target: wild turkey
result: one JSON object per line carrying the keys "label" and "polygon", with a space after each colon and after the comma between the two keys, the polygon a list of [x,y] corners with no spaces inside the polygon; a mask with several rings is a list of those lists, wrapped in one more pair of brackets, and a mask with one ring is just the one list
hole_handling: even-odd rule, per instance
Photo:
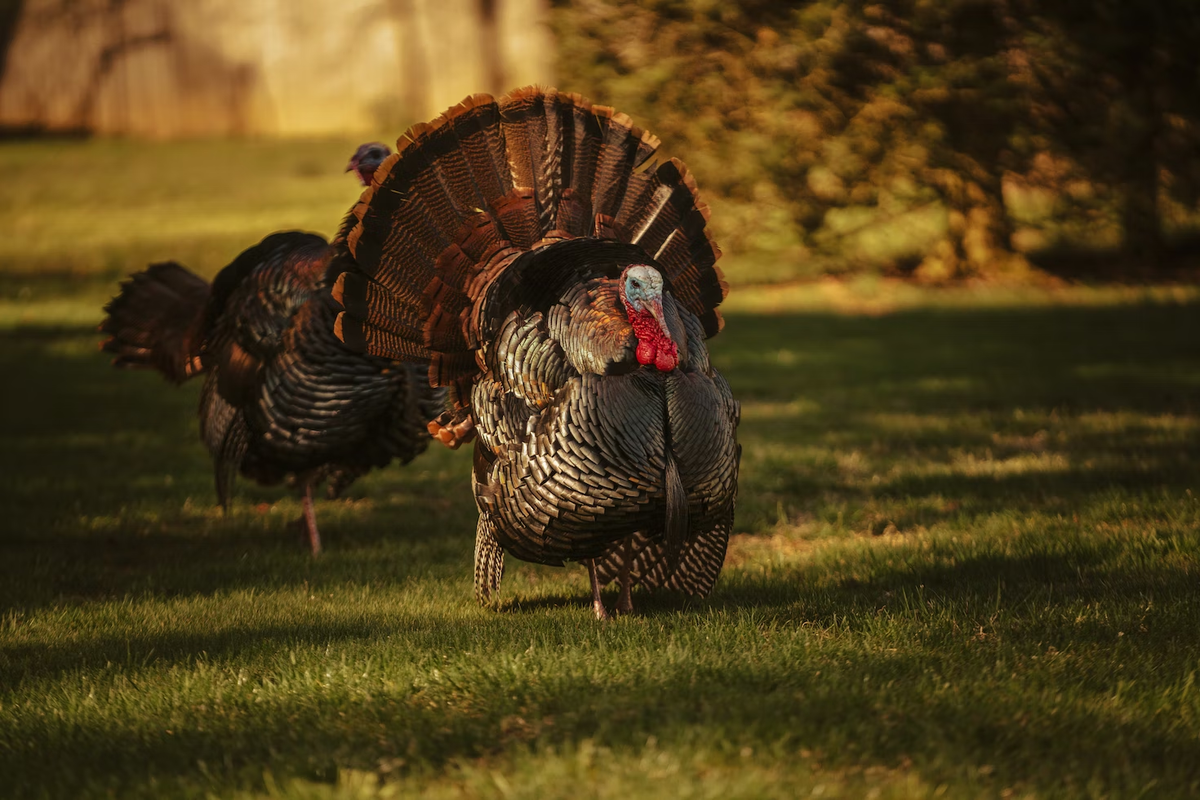
{"label": "wild turkey", "polygon": [[715,262],[720,254],[705,229],[708,214],[684,165],[676,159],[642,169],[660,142],[628,117],[574,95],[529,87],[500,98],[475,94],[430,123],[414,126],[398,141],[398,153],[384,161],[353,213],[358,222],[345,238],[347,271],[337,281],[333,294],[344,306],[336,332],[352,348],[382,357],[428,364],[431,384],[448,388],[454,405],[430,430],[452,447],[475,436],[474,487],[479,514],[475,555],[475,595],[485,605],[499,588],[505,551],[526,561],[555,565],[579,559],[588,565],[596,616],[606,616],[599,588],[618,578],[621,589],[618,611],[630,611],[632,585],[707,595],[719,575],[733,518],[740,450],[735,440],[739,411],[727,384],[710,363],[704,340],[723,327],[717,309],[728,291]]}
{"label": "wild turkey", "polygon": [[[338,308],[331,298],[329,273],[340,274],[336,249],[314,233],[286,232],[273,234],[241,254],[215,277],[212,285],[174,262],[155,264],[122,284],[121,292],[104,308],[107,316],[98,329],[110,336],[101,345],[117,367],[154,368],[177,385],[202,372],[206,375],[200,398],[200,432],[214,462],[218,500],[227,510],[235,472],[267,485],[291,478],[302,491],[303,522],[314,556],[322,549],[312,501],[313,488],[328,479],[330,497],[335,497],[358,477],[397,458],[404,464],[425,450],[430,439],[426,424],[444,410],[444,390],[433,390],[421,369],[350,351],[331,333]],[[366,181],[390,150],[375,159],[361,147],[351,166]]]}
{"label": "wild turkey", "polygon": [[375,171],[380,165],[391,153],[391,149],[385,144],[378,142],[370,142],[359,146],[350,159],[344,171],[349,172],[355,172],[363,186],[369,186]]}

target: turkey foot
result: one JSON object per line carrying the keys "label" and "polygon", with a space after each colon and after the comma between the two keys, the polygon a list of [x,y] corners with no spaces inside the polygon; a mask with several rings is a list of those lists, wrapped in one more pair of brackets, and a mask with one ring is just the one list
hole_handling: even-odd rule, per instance
{"label": "turkey foot", "polygon": [[587,559],[587,566],[592,589],[593,610],[597,620],[609,620],[610,616],[604,606],[600,593],[600,588],[594,559]]}
{"label": "turkey foot", "polygon": [[450,412],[446,412],[427,424],[427,428],[431,436],[439,441],[450,449],[456,449],[464,443],[472,441],[475,437],[475,431],[473,418],[469,416],[455,423]]}

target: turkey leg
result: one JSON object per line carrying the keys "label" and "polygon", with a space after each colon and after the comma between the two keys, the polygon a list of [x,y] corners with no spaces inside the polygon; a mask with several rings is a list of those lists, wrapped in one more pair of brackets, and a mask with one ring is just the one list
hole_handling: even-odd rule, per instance
{"label": "turkey leg", "polygon": [[604,606],[601,597],[599,583],[594,559],[587,559],[587,566],[592,589],[593,605],[593,609],[597,620],[605,620],[609,619],[609,615]]}
{"label": "turkey leg", "polygon": [[303,518],[314,558],[321,554],[321,544],[320,535],[317,527],[313,500],[312,496],[313,490],[313,485],[311,481],[306,481],[304,487],[304,495],[302,501]]}
{"label": "turkey leg", "polygon": [[633,549],[633,536],[626,539],[623,545],[623,552],[618,574],[618,580],[620,592],[615,612],[622,615],[632,613],[633,609],[631,594],[631,578],[630,574],[631,564],[634,556]]}

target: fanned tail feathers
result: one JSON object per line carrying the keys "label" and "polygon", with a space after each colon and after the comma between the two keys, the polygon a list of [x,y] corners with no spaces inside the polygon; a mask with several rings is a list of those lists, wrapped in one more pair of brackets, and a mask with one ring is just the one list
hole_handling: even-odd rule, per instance
{"label": "fanned tail feathers", "polygon": [[721,254],[706,230],[708,212],[685,165],[676,159],[647,165],[660,140],[611,108],[592,105],[580,96],[527,86],[498,99],[474,94],[429,123],[414,126],[397,142],[397,152],[383,163],[344,227],[338,243],[350,252],[355,268],[339,277],[332,294],[343,306],[335,333],[351,348],[388,358],[429,364],[431,383],[449,387],[462,404],[479,369],[474,353],[480,338],[479,306],[489,286],[520,253],[552,242],[581,237],[609,238],[638,245],[660,265],[676,299],[697,316],[710,337],[723,325],[717,308],[728,290],[716,262]]}
{"label": "fanned tail feathers", "polygon": [[209,284],[175,262],[153,264],[122,283],[120,293],[105,306],[105,318],[98,329],[110,337],[101,343],[101,351],[114,354],[112,365],[123,368],[153,368],[178,385],[202,371],[200,355],[204,332],[205,311],[210,292]]}

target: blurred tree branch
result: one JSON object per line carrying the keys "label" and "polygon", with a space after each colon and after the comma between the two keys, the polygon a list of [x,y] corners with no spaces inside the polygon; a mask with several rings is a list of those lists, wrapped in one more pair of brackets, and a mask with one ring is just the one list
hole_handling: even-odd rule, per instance
{"label": "blurred tree branch", "polygon": [[[1029,266],[1014,248],[1015,215],[1006,188],[1035,187],[1068,199],[1080,179],[1092,183],[1098,196],[1111,198],[1128,252],[1154,260],[1163,247],[1162,190],[1192,213],[1200,193],[1197,140],[1200,88],[1194,53],[1200,42],[1200,9],[1186,0],[1153,0],[1137,5],[1114,0],[818,0],[794,5],[769,2],[719,3],[712,0],[558,0],[551,17],[560,43],[560,83],[627,111],[651,126],[673,152],[685,156],[709,191],[745,209],[719,233],[736,248],[764,218],[753,210],[783,204],[807,254],[828,264],[855,259],[846,239],[878,222],[893,224],[893,240],[903,239],[902,220],[936,200],[946,212],[941,232],[875,255],[875,268],[913,270],[932,279],[1023,273]],[[1055,203],[1044,226],[1077,212],[1077,204]],[[1057,158],[1065,167],[1047,171],[1045,157]]]}

